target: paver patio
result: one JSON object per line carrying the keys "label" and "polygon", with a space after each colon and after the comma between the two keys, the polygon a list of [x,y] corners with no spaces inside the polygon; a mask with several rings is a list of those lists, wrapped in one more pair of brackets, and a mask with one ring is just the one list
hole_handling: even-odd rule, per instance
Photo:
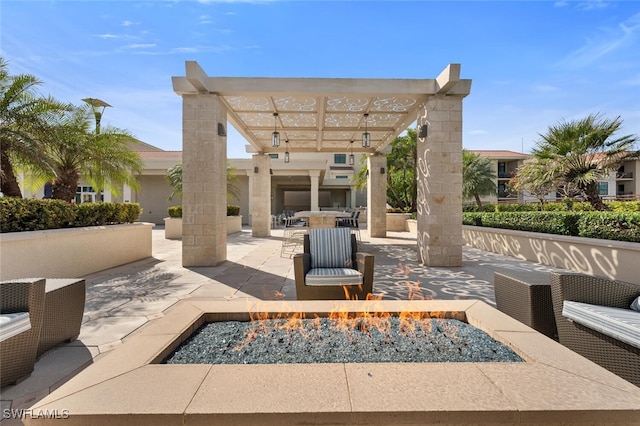
{"label": "paver patio", "polygon": [[[136,335],[144,334],[145,324],[151,324],[164,317],[164,311],[182,299],[205,298],[212,301],[239,301],[246,300],[247,304],[261,300],[295,300],[295,288],[292,259],[281,256],[282,230],[272,230],[272,237],[254,238],[248,229],[229,236],[227,262],[215,267],[201,267],[185,268],[181,266],[181,241],[165,240],[163,228],[155,228],[153,232],[153,257],[148,259],[86,276],[87,300],[81,334],[77,341],[52,349],[39,360],[32,375],[18,384],[2,389],[2,410],[29,408],[76,374],[89,364]],[[371,251],[375,256],[374,293],[387,300],[430,299],[438,300],[455,299],[478,299],[494,306],[492,281],[494,271],[523,270],[555,270],[548,267],[466,247],[463,252],[464,262],[461,268],[423,267],[417,263],[415,234],[389,232],[387,239],[371,238],[363,231],[362,251]],[[9,419],[1,421],[3,426],[21,424],[20,420]]]}

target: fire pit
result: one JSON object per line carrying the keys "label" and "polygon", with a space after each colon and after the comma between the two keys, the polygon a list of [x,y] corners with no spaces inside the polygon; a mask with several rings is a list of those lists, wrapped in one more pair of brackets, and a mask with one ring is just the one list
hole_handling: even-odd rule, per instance
{"label": "fire pit", "polygon": [[207,323],[191,336],[163,362],[170,364],[247,364],[409,362],[523,362],[522,358],[505,345],[498,342],[479,329],[456,319],[423,318],[420,313],[405,313],[401,315],[354,316],[349,318],[305,318],[299,314],[293,314],[289,318],[259,319],[248,322],[231,321]]}
{"label": "fire pit", "polygon": [[[67,411],[66,425],[116,425],[120,424],[193,425],[276,425],[433,424],[580,424],[591,423],[633,425],[640,415],[640,389],[574,353],[554,341],[480,301],[452,301],[238,302],[186,299],[167,311],[164,317],[150,323],[34,406],[31,410],[46,413]],[[394,362],[224,365],[202,364],[159,364],[204,324],[217,321],[249,321],[252,312],[266,312],[270,317],[300,312],[309,318],[324,317],[335,311],[351,314],[416,312],[465,322],[483,331],[518,354],[526,362]],[[26,418],[26,425],[49,424],[46,418]]]}

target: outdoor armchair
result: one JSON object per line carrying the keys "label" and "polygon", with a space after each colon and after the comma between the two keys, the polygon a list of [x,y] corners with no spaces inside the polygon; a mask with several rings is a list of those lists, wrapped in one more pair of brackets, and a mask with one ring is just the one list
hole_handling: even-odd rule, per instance
{"label": "outdoor armchair", "polygon": [[358,251],[356,236],[352,234],[349,228],[317,228],[309,230],[309,234],[304,235],[304,252],[294,256],[294,270],[297,300],[365,299],[373,292],[373,277],[374,255]]}
{"label": "outdoor armchair", "polygon": [[[33,279],[31,280],[13,280],[0,283],[0,313],[5,319],[12,314],[28,312],[30,327],[24,329],[16,334],[10,333],[5,334],[5,339],[0,342],[0,387],[15,383],[21,378],[30,374],[34,369],[43,321],[45,298],[45,279]],[[5,324],[10,323],[9,318]]]}

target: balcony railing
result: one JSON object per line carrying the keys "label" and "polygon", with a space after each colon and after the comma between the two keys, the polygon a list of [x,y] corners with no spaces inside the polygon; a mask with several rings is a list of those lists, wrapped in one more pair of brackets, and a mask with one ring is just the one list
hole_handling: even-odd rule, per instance
{"label": "balcony railing", "polygon": [[616,179],[632,179],[633,177],[633,173],[631,172],[618,172],[616,175]]}

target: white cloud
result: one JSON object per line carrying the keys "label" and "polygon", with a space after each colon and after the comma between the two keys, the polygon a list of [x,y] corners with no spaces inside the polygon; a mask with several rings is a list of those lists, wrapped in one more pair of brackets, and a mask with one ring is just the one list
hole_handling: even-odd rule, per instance
{"label": "white cloud", "polygon": [[590,64],[605,56],[622,49],[634,43],[640,32],[640,13],[637,13],[614,28],[604,28],[601,33],[590,39],[586,40],[585,44],[567,56],[562,62],[562,64],[575,67],[582,67]]}
{"label": "white cloud", "polygon": [[157,45],[155,44],[149,43],[151,44],[130,44],[126,46],[125,47],[125,48],[130,49],[140,49],[157,47]]}
{"label": "white cloud", "polygon": [[93,36],[96,37],[106,39],[115,38],[119,38],[119,36],[112,34],[98,34]]}
{"label": "white cloud", "polygon": [[468,132],[468,134],[473,135],[484,135],[489,133],[485,130],[475,129],[477,130],[472,130]]}

